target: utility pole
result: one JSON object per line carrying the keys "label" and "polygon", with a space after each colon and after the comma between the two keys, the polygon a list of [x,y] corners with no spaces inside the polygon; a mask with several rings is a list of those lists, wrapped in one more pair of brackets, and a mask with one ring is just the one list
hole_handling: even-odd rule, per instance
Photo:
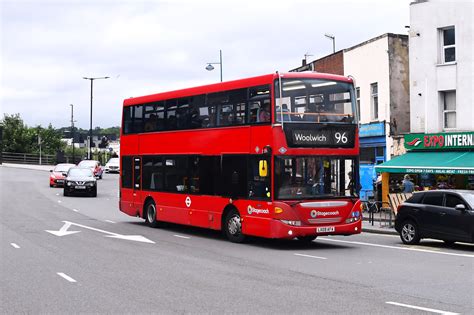
{"label": "utility pole", "polygon": [[71,125],[72,143],[72,156],[73,162],[71,163],[75,164],[75,153],[74,136],[74,126],[73,111],[74,105],[72,104],[70,104],[71,108]]}
{"label": "utility pole", "polygon": [[38,131],[38,137],[39,153],[39,165],[42,165],[42,149],[41,147],[42,141],[40,133]]}

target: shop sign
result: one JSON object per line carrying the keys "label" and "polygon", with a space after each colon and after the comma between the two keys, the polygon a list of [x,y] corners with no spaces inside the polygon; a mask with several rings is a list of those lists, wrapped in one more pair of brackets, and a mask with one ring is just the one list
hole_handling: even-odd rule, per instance
{"label": "shop sign", "polygon": [[362,124],[360,125],[359,132],[359,138],[366,137],[385,136],[385,122],[377,122],[379,123]]}
{"label": "shop sign", "polygon": [[462,132],[458,133],[447,133],[425,134],[409,134],[404,136],[405,144],[405,148],[408,150],[439,150],[462,149],[474,149],[474,132]]}

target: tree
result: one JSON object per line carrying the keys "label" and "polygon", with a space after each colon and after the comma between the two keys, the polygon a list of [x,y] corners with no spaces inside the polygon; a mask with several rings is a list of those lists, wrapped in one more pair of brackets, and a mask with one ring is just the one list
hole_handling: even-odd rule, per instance
{"label": "tree", "polygon": [[23,152],[27,153],[31,152],[31,140],[32,134],[28,128],[24,123],[19,114],[9,115],[5,113],[2,122],[4,127],[3,132],[3,151],[8,152]]}
{"label": "tree", "polygon": [[38,137],[41,137],[42,149],[42,153],[47,154],[56,154],[56,152],[64,149],[65,145],[61,140],[62,134],[53,128],[51,124],[46,129],[39,126],[31,128],[25,125],[19,114],[9,115],[5,113],[2,122],[4,127],[3,132],[3,151],[17,153],[38,153],[39,151]]}

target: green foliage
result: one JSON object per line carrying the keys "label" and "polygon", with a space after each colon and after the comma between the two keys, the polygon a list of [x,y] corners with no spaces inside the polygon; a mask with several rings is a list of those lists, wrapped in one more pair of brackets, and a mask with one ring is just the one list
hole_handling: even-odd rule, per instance
{"label": "green foliage", "polygon": [[46,129],[39,126],[32,128],[30,128],[24,123],[19,114],[9,115],[5,113],[2,122],[4,127],[3,132],[3,152],[28,153],[39,153],[39,137],[41,140],[41,145],[42,153],[47,154],[55,154],[56,152],[65,148],[65,144],[61,140],[62,134],[53,128],[51,124]]}
{"label": "green foliage", "polygon": [[19,114],[10,115],[4,114],[4,117],[2,121],[3,127],[3,151],[8,152],[21,152],[30,153],[32,148],[31,147],[31,141],[33,134],[23,122]]}

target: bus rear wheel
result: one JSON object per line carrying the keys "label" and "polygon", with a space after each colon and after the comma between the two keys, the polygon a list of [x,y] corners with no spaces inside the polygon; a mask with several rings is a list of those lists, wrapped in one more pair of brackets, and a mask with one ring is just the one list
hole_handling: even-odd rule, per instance
{"label": "bus rear wheel", "polygon": [[155,228],[159,226],[157,219],[156,205],[154,201],[152,200],[151,200],[147,202],[145,206],[145,219],[147,223],[150,227]]}
{"label": "bus rear wheel", "polygon": [[242,232],[242,223],[241,218],[239,212],[235,209],[231,209],[227,214],[225,218],[223,226],[224,232],[227,238],[232,242],[236,243],[240,243],[244,241],[246,237]]}

